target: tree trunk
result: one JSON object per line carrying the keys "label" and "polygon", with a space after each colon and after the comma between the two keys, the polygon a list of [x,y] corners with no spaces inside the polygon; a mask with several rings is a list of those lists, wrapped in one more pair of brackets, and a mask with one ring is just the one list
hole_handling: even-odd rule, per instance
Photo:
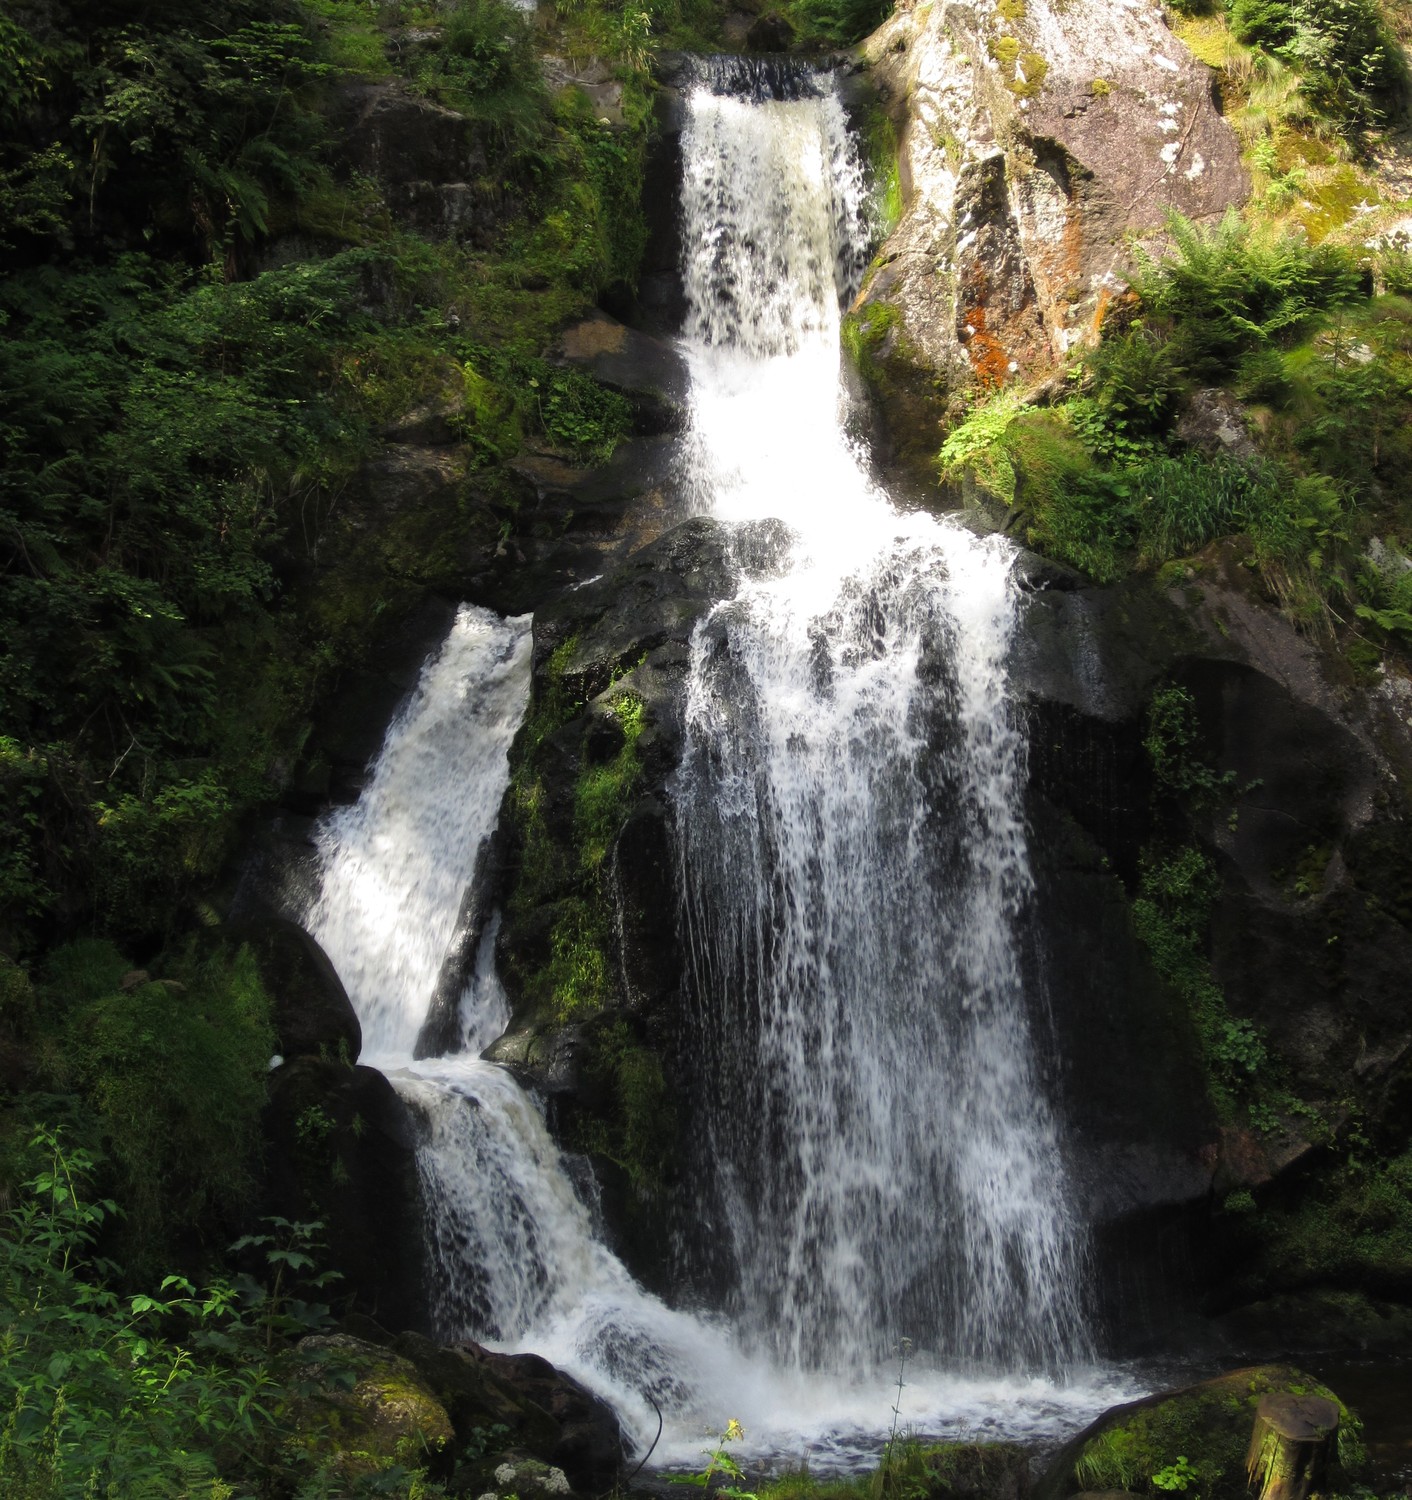
{"label": "tree trunk", "polygon": [[1249,1484],[1258,1488],[1259,1500],[1303,1500],[1322,1489],[1339,1424],[1339,1409],[1335,1403],[1321,1397],[1270,1393],[1259,1400],[1247,1462]]}

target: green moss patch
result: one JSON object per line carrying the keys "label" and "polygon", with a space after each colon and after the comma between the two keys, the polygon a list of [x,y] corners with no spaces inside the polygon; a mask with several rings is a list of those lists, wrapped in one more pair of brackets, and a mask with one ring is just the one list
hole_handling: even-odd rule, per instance
{"label": "green moss patch", "polygon": [[1245,1461],[1256,1406],[1263,1395],[1273,1392],[1316,1395],[1334,1401],[1340,1408],[1339,1458],[1346,1469],[1356,1471],[1364,1459],[1357,1418],[1327,1388],[1294,1367],[1276,1365],[1242,1369],[1190,1388],[1149,1398],[1108,1413],[1064,1450],[1036,1492],[1040,1500],[1083,1490],[1114,1490],[1146,1495],[1179,1487],[1171,1479],[1187,1477],[1187,1487],[1209,1500],[1237,1500],[1247,1489]]}

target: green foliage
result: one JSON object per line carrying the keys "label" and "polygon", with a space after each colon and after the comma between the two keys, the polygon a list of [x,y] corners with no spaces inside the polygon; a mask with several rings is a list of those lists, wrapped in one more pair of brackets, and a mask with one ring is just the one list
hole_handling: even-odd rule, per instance
{"label": "green foliage", "polygon": [[[1379,123],[1388,117],[1406,80],[1401,56],[1377,0],[1294,0],[1288,7],[1288,23],[1284,33],[1271,15],[1272,36],[1266,43],[1303,74],[1304,86],[1315,107],[1332,116],[1358,124]],[[1277,10],[1272,2],[1266,9]]]}
{"label": "green foliage", "polygon": [[1133,283],[1147,309],[1176,323],[1183,367],[1203,378],[1228,373],[1245,350],[1289,343],[1318,313],[1357,301],[1364,291],[1361,271],[1350,251],[1326,244],[1311,245],[1300,234],[1262,234],[1230,210],[1219,224],[1206,230],[1174,213],[1167,220],[1172,252],[1160,261],[1139,249]]}
{"label": "green foliage", "polygon": [[1284,1289],[1323,1285],[1360,1287],[1373,1294],[1401,1299],[1412,1282],[1412,1153],[1383,1155],[1350,1143],[1331,1170],[1305,1185],[1304,1191],[1264,1203],[1240,1226],[1251,1247],[1252,1273],[1264,1285]]}
{"label": "green foliage", "polygon": [[1358,586],[1365,602],[1355,606],[1358,618],[1373,625],[1382,632],[1412,641],[1412,561],[1395,544],[1385,543],[1366,555],[1358,575]]}
{"label": "green foliage", "polygon": [[[100,1240],[110,1238],[117,1205],[90,1192],[99,1160],[43,1128],[29,1142],[30,1178],[21,1204],[5,1216],[0,1255],[0,1489],[15,1500],[71,1500],[100,1495],[179,1500],[277,1494],[308,1500],[327,1495],[337,1475],[311,1463],[294,1439],[301,1400],[320,1384],[350,1383],[352,1373],[291,1356],[286,1340],[330,1326],[328,1307],[316,1299],[331,1277],[317,1271],[313,1254],[320,1225],[268,1220],[270,1232],[243,1237],[231,1249],[258,1271],[198,1288],[183,1276],[166,1275],[157,1292],[122,1296],[112,1288],[112,1266],[95,1255]],[[430,1495],[420,1476],[398,1467],[399,1493]],[[339,1483],[338,1494],[377,1494],[376,1486]]]}
{"label": "green foliage", "polygon": [[759,1500],[758,1496],[741,1488],[746,1481],[745,1474],[728,1450],[729,1442],[741,1439],[745,1434],[738,1421],[732,1419],[711,1449],[705,1450],[709,1463],[696,1473],[670,1476],[670,1482],[699,1488],[709,1493],[722,1495],[728,1500]]}
{"label": "green foliage", "polygon": [[793,0],[788,9],[788,16],[804,39],[820,39],[839,46],[852,46],[882,24],[892,10],[891,0]]}
{"label": "green foliage", "polygon": [[1158,436],[1168,431],[1188,386],[1178,352],[1145,328],[1133,328],[1118,336],[1104,340],[1086,361],[1093,380],[1093,396],[1111,426],[1126,430],[1131,436]]}
{"label": "green foliage", "polygon": [[581,774],[575,790],[575,835],[582,867],[587,871],[597,870],[607,856],[629,810],[640,771],[636,745],[643,728],[643,703],[636,695],[624,693],[613,702],[613,712],[623,731],[623,745],[611,761],[587,767]]}
{"label": "green foliage", "polygon": [[608,959],[609,930],[598,901],[576,897],[561,903],[559,915],[551,932],[551,959],[544,977],[556,1015],[562,1020],[588,1015],[602,1010],[612,996]]}
{"label": "green foliage", "polygon": [[218,949],[202,958],[192,951],[170,963],[170,976],[154,981],[136,974],[125,991],[119,986],[129,966],[112,945],[90,940],[61,947],[49,957],[41,993],[51,1033],[63,1039],[50,1062],[56,1084],[81,1095],[109,1162],[110,1188],[126,1212],[115,1230],[132,1264],[149,1273],[157,1260],[174,1253],[180,1240],[241,1209],[253,1191],[268,1060],[275,1048],[268,1003],[254,960],[244,948],[233,955]]}
{"label": "green foliage", "polygon": [[606,462],[630,428],[631,410],[625,398],[578,371],[541,366],[542,376],[529,376],[527,384],[534,393],[536,415],[544,433],[581,463],[598,464]]}
{"label": "green foliage", "polygon": [[1171,1492],[1185,1493],[1196,1480],[1196,1472],[1184,1455],[1179,1455],[1174,1463],[1164,1466],[1151,1476],[1151,1481],[1155,1489]]}
{"label": "green foliage", "polygon": [[1143,747],[1161,794],[1186,799],[1198,809],[1209,807],[1219,794],[1228,793],[1234,786],[1234,773],[1219,774],[1196,753],[1200,742],[1200,731],[1195,702],[1188,690],[1176,685],[1166,685],[1155,690],[1149,703]]}
{"label": "green foliage", "polygon": [[91,1258],[96,1239],[116,1205],[86,1196],[94,1159],[43,1132],[32,1143],[45,1159],[22,1206],[8,1216],[7,1233],[0,1237],[0,1301],[5,1329],[0,1335],[0,1407],[7,1415],[0,1437],[0,1485],[7,1494],[35,1500],[104,1493],[179,1498],[241,1469],[256,1467],[277,1435],[277,1391],[231,1286],[218,1283],[199,1293],[185,1278],[166,1277],[158,1294],[121,1299],[105,1284]]}
{"label": "green foliage", "polygon": [[543,143],[549,123],[550,102],[536,54],[530,17],[500,0],[458,0],[439,18],[442,29],[439,45],[428,51],[416,74],[417,84],[428,94],[491,128],[501,147],[515,157]]}

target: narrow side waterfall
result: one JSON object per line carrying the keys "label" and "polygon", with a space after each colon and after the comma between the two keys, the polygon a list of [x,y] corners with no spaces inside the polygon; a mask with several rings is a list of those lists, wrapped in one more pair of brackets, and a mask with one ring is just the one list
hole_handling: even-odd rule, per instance
{"label": "narrow side waterfall", "polygon": [[675,792],[701,1083],[696,1090],[702,1179],[715,1184],[718,1237],[706,1271],[731,1286],[730,1310],[763,1349],[792,1369],[868,1370],[906,1335],[935,1360],[998,1370],[1066,1368],[1090,1353],[1082,1310],[1083,1235],[1070,1209],[1056,1124],[1037,1075],[1034,1030],[1021,980],[1017,925],[1031,888],[1021,802],[1026,754],[1006,689],[1006,656],[1016,605],[1009,544],[889,504],[845,431],[839,343],[839,303],[853,291],[864,242],[860,173],[835,95],[741,99],[703,85],[690,98],[683,205],[695,441],[690,461],[698,504],[727,520],[784,519],[794,543],[782,572],[749,579],[699,627],[692,647],[687,751]]}
{"label": "narrow side waterfall", "polygon": [[[381,1068],[410,1060],[453,941],[462,904],[482,847],[493,834],[509,779],[508,752],[528,702],[531,640],[529,616],[505,620],[484,609],[461,606],[443,647],[425,664],[417,687],[390,727],[370,781],[357,803],[328,815],[318,833],[321,891],[304,923],[327,952],[357,1009],[363,1030],[363,1060]],[[469,988],[485,985],[486,994],[463,997],[462,1012],[485,1045],[503,1030],[507,1014],[492,965],[477,963]]]}

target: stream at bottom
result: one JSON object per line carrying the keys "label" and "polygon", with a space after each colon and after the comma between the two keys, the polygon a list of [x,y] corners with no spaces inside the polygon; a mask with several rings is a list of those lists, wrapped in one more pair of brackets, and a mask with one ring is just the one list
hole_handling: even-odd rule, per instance
{"label": "stream at bottom", "polygon": [[538,1353],[583,1382],[616,1408],[637,1460],[652,1447],[652,1468],[699,1468],[703,1447],[735,1419],[745,1431],[732,1450],[741,1461],[773,1469],[807,1465],[816,1472],[857,1470],[875,1463],[898,1406],[898,1430],[919,1438],[977,1441],[1010,1440],[1050,1450],[1107,1407],[1146,1390],[1136,1372],[1096,1364],[1061,1379],[945,1368],[929,1353],[908,1357],[899,1401],[897,1366],[855,1371],[789,1371],[743,1349],[736,1332],[724,1319],[667,1305],[637,1283],[604,1240],[588,1165],[558,1152],[537,1102],[504,1069],[477,1058],[461,1056],[407,1063],[388,1074],[422,1124],[417,1166],[430,1212],[428,1227],[434,1317],[443,1338],[470,1337],[497,1350]]}

